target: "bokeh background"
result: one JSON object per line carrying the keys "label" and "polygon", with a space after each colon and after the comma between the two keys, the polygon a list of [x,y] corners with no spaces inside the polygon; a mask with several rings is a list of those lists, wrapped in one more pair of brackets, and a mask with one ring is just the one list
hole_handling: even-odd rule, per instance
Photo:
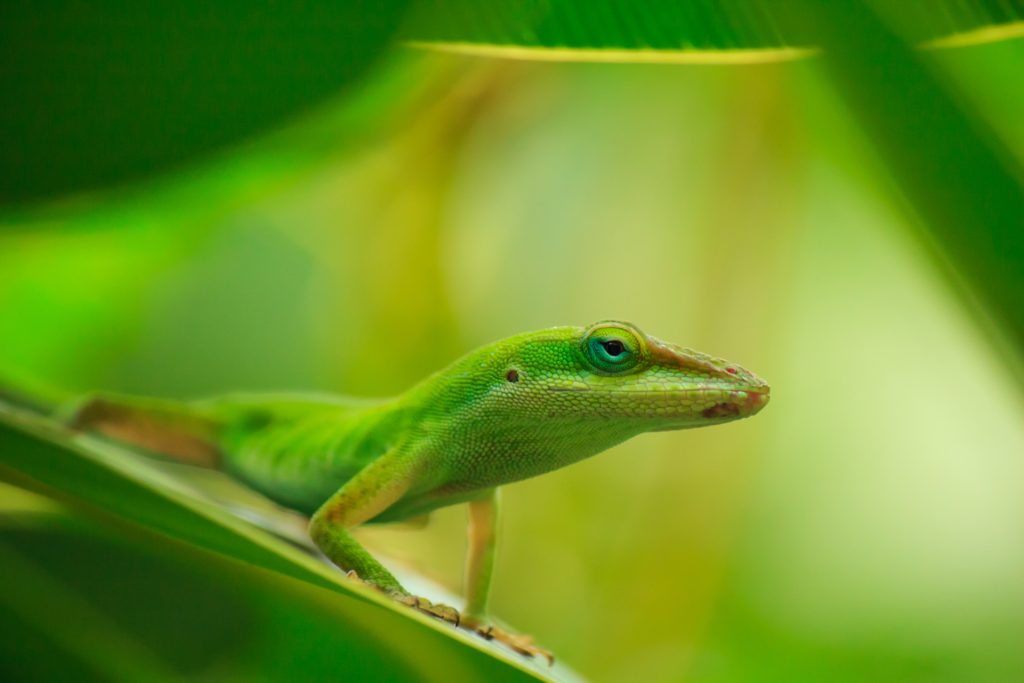
{"label": "bokeh background", "polygon": [[[1015,347],[964,296],[899,185],[818,59],[733,66],[543,63],[405,50],[392,50],[348,96],[309,108],[280,129],[150,180],[9,208],[0,215],[0,373],[8,383],[70,393],[101,389],[182,398],[239,390],[326,390],[362,396],[391,396],[476,346],[519,331],[612,318],[633,321],[648,333],[742,363],[773,384],[772,404],[754,419],[711,429],[641,436],[579,465],[506,488],[492,609],[593,681],[1024,681],[1024,405]],[[1006,155],[1024,154],[1024,95],[1018,86],[1024,43],[1018,39],[946,50],[934,57],[974,118],[998,132]],[[361,535],[368,544],[457,592],[461,581],[465,512],[460,506],[436,513],[427,529],[372,528]],[[198,624],[235,609],[209,597],[209,614],[192,606]]]}

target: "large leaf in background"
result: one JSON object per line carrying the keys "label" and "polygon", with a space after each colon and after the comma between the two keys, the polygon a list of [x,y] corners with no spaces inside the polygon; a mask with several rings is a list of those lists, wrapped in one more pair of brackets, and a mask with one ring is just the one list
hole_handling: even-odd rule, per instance
{"label": "large leaf in background", "polygon": [[25,202],[127,181],[175,168],[261,132],[338,93],[363,74],[390,41],[410,0],[363,0],[305,5],[265,1],[213,3],[191,0],[169,3],[119,1],[38,3],[27,0],[5,0],[0,17],[0,203]]}
{"label": "large leaf in background", "polygon": [[[46,421],[0,407],[0,478],[61,502],[117,537],[128,539],[127,548],[114,554],[145,566],[137,571],[114,567],[102,556],[81,570],[108,574],[102,590],[116,593],[118,575],[129,581],[142,581],[160,560],[151,553],[188,554],[191,566],[222,577],[221,581],[242,591],[225,597],[226,609],[282,613],[307,641],[303,655],[318,658],[325,667],[318,673],[347,679],[380,655],[393,657],[398,664],[387,671],[413,671],[419,680],[576,680],[575,675],[557,663],[554,668],[522,658],[495,644],[413,612],[372,591],[345,580],[341,573],[291,544],[248,523],[207,500],[185,484],[129,452],[86,437],[73,441]],[[31,533],[4,551],[5,580],[0,591],[0,630],[27,621],[43,652],[83,646],[79,638],[62,631],[63,617],[79,621],[93,613],[90,600],[82,598],[59,577],[60,564],[39,556],[45,543]],[[150,631],[127,627],[89,634],[114,652],[138,653],[138,648],[125,647],[126,639],[145,636]],[[87,556],[103,548],[90,531],[83,540],[60,532],[54,542]],[[183,618],[190,625],[187,617],[149,612],[161,599],[153,595],[154,601],[140,599],[133,619]],[[202,609],[195,611],[196,629],[206,617]],[[72,596],[67,600],[52,598],[55,589]],[[148,658],[136,658],[137,669],[153,663]],[[75,662],[88,652],[65,652]],[[53,600],[68,614],[52,613]],[[278,670],[286,663],[275,660],[267,665]],[[323,650],[344,645],[332,655]],[[168,647],[168,656],[175,656],[176,647]],[[98,589],[79,588],[88,595]],[[254,604],[248,597],[263,596]]]}
{"label": "large leaf in background", "polygon": [[[547,60],[700,63],[734,63],[768,61],[796,57],[821,45],[813,31],[787,21],[787,3],[767,0],[655,0],[640,2],[619,0],[422,0],[402,36],[417,45],[478,54]],[[1015,0],[896,0],[916,17],[910,38],[918,43],[949,44],[995,39],[1024,31],[1024,6]]]}

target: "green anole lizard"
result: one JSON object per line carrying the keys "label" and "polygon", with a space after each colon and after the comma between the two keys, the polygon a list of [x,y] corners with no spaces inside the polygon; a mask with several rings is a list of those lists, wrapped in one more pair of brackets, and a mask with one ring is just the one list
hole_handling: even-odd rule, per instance
{"label": "green anole lizard", "polygon": [[[372,402],[322,395],[231,395],[195,402],[177,402],[99,394],[77,402],[67,412],[71,425],[184,461],[221,470],[282,505],[309,515],[309,533],[316,546],[340,569],[415,608],[505,642],[525,655],[549,654],[531,644],[528,637],[509,634],[487,625],[487,606],[496,543],[497,487],[567,466],[644,432],[682,429],[717,424],[753,415],[767,403],[770,389],[763,380],[735,364],[657,340],[625,322],[605,321],[586,328],[560,327],[522,334],[477,349],[395,398]],[[359,524],[407,519],[456,503],[468,503],[470,518],[463,613],[409,594],[393,575],[352,537],[350,530]]]}

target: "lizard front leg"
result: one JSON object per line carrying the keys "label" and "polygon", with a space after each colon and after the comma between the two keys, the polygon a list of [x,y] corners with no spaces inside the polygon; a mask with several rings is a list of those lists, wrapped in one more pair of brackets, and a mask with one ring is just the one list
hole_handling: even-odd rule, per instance
{"label": "lizard front leg", "polygon": [[376,516],[399,500],[408,490],[414,481],[416,470],[409,458],[395,452],[388,452],[362,470],[321,506],[310,520],[309,531],[312,540],[332,562],[352,576],[387,593],[399,602],[458,625],[460,615],[453,608],[443,605],[436,605],[425,599],[409,594],[391,573],[352,536],[348,530]]}
{"label": "lizard front leg", "polygon": [[530,636],[510,633],[487,623],[487,607],[496,551],[496,541],[499,509],[497,489],[491,489],[483,497],[469,502],[468,543],[464,584],[465,588],[466,606],[463,617],[463,624],[488,639],[498,640],[521,654],[528,656],[544,656],[551,664],[555,660],[550,652],[534,645]]}

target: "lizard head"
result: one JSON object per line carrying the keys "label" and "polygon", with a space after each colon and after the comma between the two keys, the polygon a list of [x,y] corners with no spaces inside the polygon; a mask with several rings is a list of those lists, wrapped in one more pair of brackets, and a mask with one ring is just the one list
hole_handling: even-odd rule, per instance
{"label": "lizard head", "polygon": [[736,364],[656,339],[625,322],[603,321],[585,328],[558,328],[524,336],[507,359],[504,371],[505,386],[501,393],[511,402],[529,402],[551,417],[576,417],[582,420],[617,421],[639,432],[689,428],[724,422],[750,416],[762,409],[769,399],[769,386],[754,374]]}
{"label": "lizard head", "polygon": [[517,335],[476,350],[421,384],[422,428],[435,435],[437,451],[450,454],[459,487],[480,488],[522,479],[562,467],[644,432],[682,429],[722,423],[756,414],[769,400],[768,384],[736,364],[658,340],[625,322],[605,321],[586,327],[560,327]]}

